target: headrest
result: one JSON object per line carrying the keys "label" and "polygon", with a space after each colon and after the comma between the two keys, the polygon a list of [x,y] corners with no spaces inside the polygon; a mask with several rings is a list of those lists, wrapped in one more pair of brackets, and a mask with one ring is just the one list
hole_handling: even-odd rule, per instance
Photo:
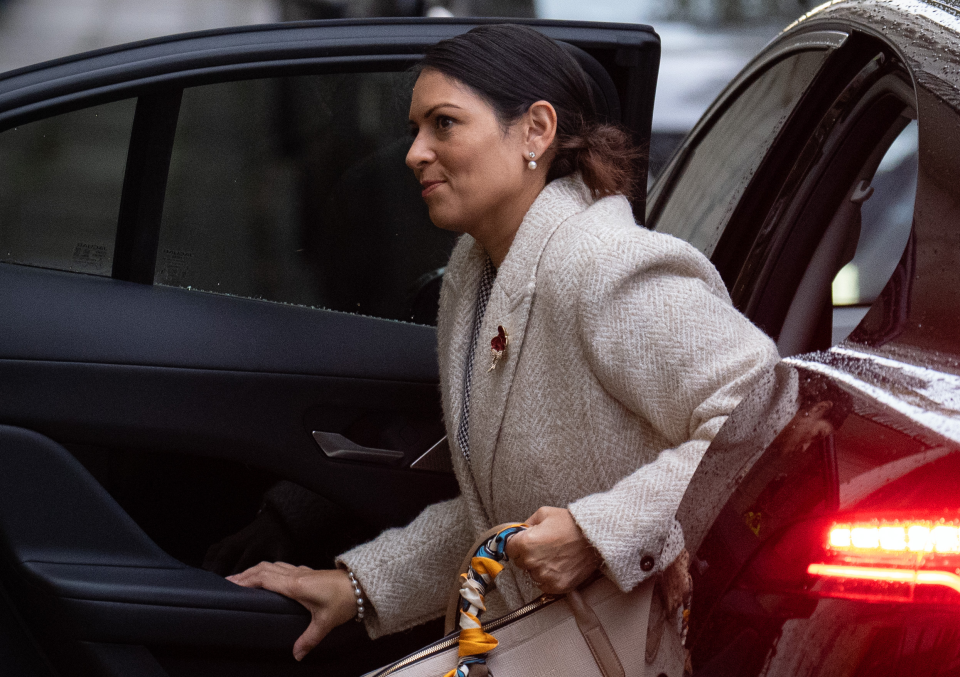
{"label": "headrest", "polygon": [[558,41],[561,47],[565,49],[580,65],[587,77],[587,81],[594,99],[594,102],[601,120],[617,123],[621,122],[621,112],[619,96],[613,81],[608,72],[595,58],[579,47],[562,41]]}

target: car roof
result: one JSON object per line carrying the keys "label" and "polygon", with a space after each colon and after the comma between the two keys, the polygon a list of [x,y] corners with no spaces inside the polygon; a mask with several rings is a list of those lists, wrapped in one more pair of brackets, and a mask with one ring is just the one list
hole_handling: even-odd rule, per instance
{"label": "car roof", "polygon": [[[321,56],[327,57],[386,54],[407,54],[414,60],[425,45],[462,32],[478,24],[503,23],[500,19],[380,18],[309,21],[245,26],[173,35],[104,48],[36,64],[0,74],[0,111],[59,94],[187,70],[208,68],[245,59],[249,61],[267,61]],[[524,23],[535,27],[555,38],[583,46],[621,44],[628,46],[660,41],[653,28],[648,25],[512,19],[510,23]]]}
{"label": "car roof", "polygon": [[960,84],[960,71],[956,67],[960,62],[960,7],[935,0],[835,0],[812,10],[786,28],[784,32],[803,27],[811,21],[826,22],[837,20],[881,37],[899,49],[906,62],[916,74],[949,82],[955,86]]}

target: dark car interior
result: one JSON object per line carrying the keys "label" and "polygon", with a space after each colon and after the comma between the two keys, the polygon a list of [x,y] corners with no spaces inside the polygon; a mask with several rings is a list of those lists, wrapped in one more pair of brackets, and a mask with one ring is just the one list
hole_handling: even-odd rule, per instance
{"label": "dark car interior", "polygon": [[[843,121],[825,133],[826,139],[821,142],[819,133],[814,136],[821,145],[819,166],[811,169],[805,180],[809,188],[799,187],[795,205],[805,201],[804,209],[796,211],[794,233],[785,241],[783,258],[772,264],[773,272],[767,287],[774,295],[795,289],[792,300],[780,299],[759,302],[756,320],[778,338],[778,348],[782,357],[826,349],[835,344],[833,283],[839,273],[870,240],[871,233],[862,229],[862,207],[875,196],[873,181],[879,167],[891,146],[916,116],[912,87],[903,73],[893,73],[881,77],[859,96],[859,101],[842,114]],[[906,245],[903,235],[909,234],[910,220],[905,220],[893,239],[901,245],[900,252],[885,251],[885,261],[898,261]],[[871,298],[865,294],[855,301],[867,307],[877,296]],[[867,69],[882,69],[882,64],[871,62]],[[826,224],[823,230],[812,228],[812,224]],[[838,198],[837,191],[844,188],[846,192]],[[787,312],[779,319],[785,302]],[[761,312],[759,305],[772,304]],[[773,329],[781,322],[779,333]],[[887,280],[893,271],[887,268]],[[780,312],[773,312],[774,303]]]}
{"label": "dark car interior", "polygon": [[[735,305],[776,340],[782,357],[828,348],[841,342],[854,330],[883,290],[907,248],[917,179],[916,103],[910,76],[902,61],[878,40],[862,33],[822,32],[815,41],[787,43],[747,70],[682,146],[651,196],[650,225],[688,240],[711,257],[728,286]],[[833,50],[809,46],[817,42],[837,45]]]}

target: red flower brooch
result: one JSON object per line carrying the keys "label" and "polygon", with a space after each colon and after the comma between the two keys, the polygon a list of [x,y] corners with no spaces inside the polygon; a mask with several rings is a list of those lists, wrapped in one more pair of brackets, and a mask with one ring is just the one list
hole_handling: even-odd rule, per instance
{"label": "red flower brooch", "polygon": [[488,373],[494,370],[506,351],[509,341],[509,337],[502,326],[497,326],[498,333],[491,341],[491,347],[492,363],[488,370]]}

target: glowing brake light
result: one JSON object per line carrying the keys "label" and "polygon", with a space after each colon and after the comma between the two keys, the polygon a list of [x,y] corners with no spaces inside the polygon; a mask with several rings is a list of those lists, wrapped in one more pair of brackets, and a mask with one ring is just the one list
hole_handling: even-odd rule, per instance
{"label": "glowing brake light", "polygon": [[870,551],[893,553],[901,552],[951,554],[960,554],[960,526],[926,522],[918,523],[907,523],[897,524],[858,524],[836,525],[831,528],[827,546],[834,551],[866,554]]}
{"label": "glowing brake light", "polygon": [[960,522],[940,520],[873,520],[834,524],[828,531],[825,546],[825,562],[810,564],[806,572],[818,578],[811,591],[820,596],[876,601],[915,601],[960,604],[960,541]]}

